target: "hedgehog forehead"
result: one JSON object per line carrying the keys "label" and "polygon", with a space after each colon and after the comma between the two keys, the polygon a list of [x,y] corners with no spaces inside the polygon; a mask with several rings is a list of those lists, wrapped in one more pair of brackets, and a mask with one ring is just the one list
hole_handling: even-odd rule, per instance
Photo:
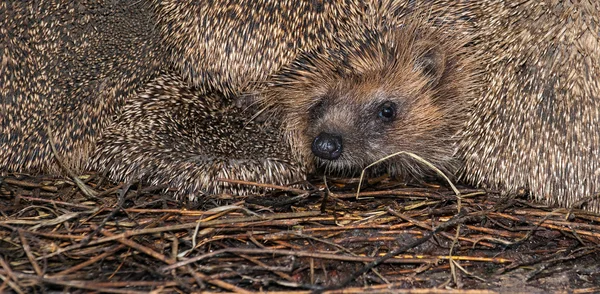
{"label": "hedgehog forehead", "polygon": [[412,48],[402,50],[406,52],[399,53],[394,50],[383,53],[385,56],[357,59],[351,58],[347,63],[347,68],[343,75],[338,75],[339,79],[337,84],[342,84],[347,88],[354,88],[364,92],[373,91],[376,89],[383,89],[387,92],[401,91],[405,88],[410,88],[418,85],[418,80],[422,79],[422,72],[417,69],[417,59],[419,56],[419,52],[412,52]]}
{"label": "hedgehog forehead", "polygon": [[326,94],[317,98],[311,108],[311,111],[316,111],[324,115],[328,113],[334,113],[352,116],[356,116],[357,113],[363,113],[366,111],[376,109],[380,105],[388,101],[392,101],[396,102],[400,99],[403,99],[404,95],[388,91],[383,87],[366,87],[357,86],[353,87],[344,87],[336,89],[333,89]]}
{"label": "hedgehog forehead", "polygon": [[343,79],[336,84],[331,86],[328,92],[324,97],[335,102],[344,103],[351,103],[357,105],[364,105],[379,104],[388,101],[392,101],[400,99],[404,99],[409,96],[415,94],[412,88],[419,77],[416,73],[407,72],[400,75],[396,74],[390,74],[377,72],[373,74],[362,75],[355,78]]}

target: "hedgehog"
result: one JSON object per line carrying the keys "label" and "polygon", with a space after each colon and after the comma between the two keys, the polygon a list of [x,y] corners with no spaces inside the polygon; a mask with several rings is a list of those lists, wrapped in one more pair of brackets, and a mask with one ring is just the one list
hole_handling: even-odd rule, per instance
{"label": "hedgehog", "polygon": [[0,114],[0,174],[16,172],[66,174],[53,156],[50,137],[55,143],[57,152],[67,169],[78,173],[92,169],[109,175],[110,179],[132,181],[143,180],[150,183],[167,184],[193,199],[205,193],[238,192],[242,194],[257,190],[216,181],[218,177],[286,184],[303,178],[304,173],[287,162],[288,147],[280,144],[274,121],[263,124],[252,122],[252,113],[230,108],[232,95],[221,95],[217,92],[200,91],[170,74],[166,47],[162,44],[152,3],[144,0],[125,5],[106,1],[81,2],[73,1],[28,2],[18,1],[0,2],[0,35],[4,41],[0,51],[2,57]]}
{"label": "hedgehog", "polygon": [[[162,77],[144,88],[140,95],[128,101],[119,117],[101,137],[90,168],[107,171],[111,178],[118,180],[148,179],[151,183],[168,183],[194,199],[200,194],[231,191],[237,194],[245,193],[239,187],[215,182],[215,178],[223,177],[249,179],[285,184],[304,179],[307,165],[292,158],[290,146],[278,144],[276,133],[252,132],[250,127],[255,128],[262,124],[253,119],[252,111],[242,113],[225,105],[240,105],[240,100],[254,98],[258,88],[264,87],[264,82],[285,64],[291,62],[300,52],[314,48],[324,48],[343,40],[353,40],[371,29],[384,26],[386,13],[397,10],[391,6],[379,6],[374,2],[348,1],[344,2],[262,1],[205,2],[187,1],[153,1],[153,9],[162,44],[166,47],[169,65],[176,72]],[[278,130],[278,123],[268,122],[266,129]],[[215,103],[214,96],[224,100],[235,98],[224,104]],[[214,112],[219,107],[227,112]]]}
{"label": "hedgehog", "polygon": [[[456,145],[459,137],[454,135],[460,131],[466,119],[468,101],[473,99],[477,69],[470,50],[464,45],[469,42],[468,38],[457,38],[443,29],[431,27],[422,19],[415,18],[398,27],[381,30],[369,30],[349,41],[340,42],[325,49],[312,50],[300,55],[296,60],[276,74],[269,82],[271,86],[262,93],[263,104],[279,100],[280,115],[284,117],[286,138],[297,154],[298,161],[325,173],[345,176],[358,174],[365,166],[399,151],[411,152],[425,159],[447,174],[456,173],[458,162],[451,146]],[[423,177],[429,174],[429,170],[405,158],[400,157],[388,162],[381,169],[397,176]]]}
{"label": "hedgehog", "polygon": [[[426,22],[440,29],[424,36],[425,50],[418,38],[413,41],[404,37],[394,43],[386,39],[390,32],[376,31],[373,43],[365,43],[362,37],[349,42],[340,42],[326,50],[313,50],[300,56],[272,77],[262,95],[262,103],[273,106],[284,116],[286,136],[300,161],[319,167],[330,173],[355,173],[378,159],[397,152],[412,152],[465,182],[510,193],[525,189],[536,199],[551,205],[570,207],[596,193],[600,186],[600,129],[596,126],[600,121],[600,90],[597,78],[600,73],[599,4],[584,1],[580,3],[536,3],[532,1],[513,5],[500,1],[474,1],[459,7],[460,3],[449,5],[447,9],[431,9]],[[382,163],[378,170],[420,177],[428,174],[416,162],[398,156]],[[600,201],[590,200],[584,208],[600,213]],[[434,5],[445,5],[447,1],[432,1]],[[413,9],[407,6],[397,16]],[[404,46],[413,47],[408,50],[396,50]]]}
{"label": "hedgehog", "polygon": [[[344,39],[352,39],[356,33],[381,24],[371,18],[389,10],[358,1],[337,2],[265,1],[198,2],[194,1],[152,1],[154,17],[169,62],[167,66],[174,71],[157,79],[142,89],[140,95],[130,99],[124,107],[122,113],[100,138],[90,169],[105,170],[112,179],[132,181],[138,179],[146,179],[151,183],[167,183],[192,199],[202,194],[228,192],[242,194],[254,190],[214,181],[218,178],[234,178],[279,184],[288,184],[306,179],[306,165],[295,160],[289,145],[284,144],[276,117],[272,117],[266,122],[255,117],[253,107],[256,89],[264,86],[263,82],[285,64],[293,60],[301,51],[319,47]],[[230,105],[245,109],[232,109]],[[217,103],[218,99],[229,102]]]}

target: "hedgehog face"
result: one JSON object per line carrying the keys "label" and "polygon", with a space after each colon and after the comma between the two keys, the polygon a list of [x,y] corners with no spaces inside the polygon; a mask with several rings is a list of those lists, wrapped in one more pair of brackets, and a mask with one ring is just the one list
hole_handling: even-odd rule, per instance
{"label": "hedgehog face", "polygon": [[[472,73],[460,43],[446,39],[441,31],[425,32],[414,27],[407,27],[400,30],[367,34],[355,42],[345,42],[333,47],[302,55],[276,78],[269,97],[279,104],[290,143],[304,162],[322,169],[328,174],[345,175],[355,174],[368,165],[389,155],[402,151],[415,153],[444,171],[453,171],[455,163],[454,152],[459,130],[466,120],[465,109],[471,93]],[[422,166],[406,156],[398,156],[383,163],[378,170],[399,174],[423,174]]]}
{"label": "hedgehog face", "polygon": [[[406,151],[418,154],[432,161],[439,161],[441,155],[446,161],[452,152],[453,144],[443,144],[455,134],[443,131],[445,118],[442,106],[436,103],[434,87],[437,78],[429,75],[418,64],[413,64],[410,70],[400,69],[401,76],[394,72],[383,74],[379,72],[342,78],[334,82],[326,91],[324,95],[311,98],[314,102],[304,116],[304,129],[300,131],[305,148],[309,147],[315,162],[329,173],[338,174],[355,173],[365,166],[386,156],[401,151]],[[388,163],[388,169],[396,170],[398,161]]]}

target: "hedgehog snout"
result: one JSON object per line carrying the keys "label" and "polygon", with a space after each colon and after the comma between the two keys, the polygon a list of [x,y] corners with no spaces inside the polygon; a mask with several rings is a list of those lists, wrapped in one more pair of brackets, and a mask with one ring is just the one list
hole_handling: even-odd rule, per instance
{"label": "hedgehog snout", "polygon": [[323,159],[332,160],[339,158],[342,153],[343,149],[342,137],[341,136],[324,132],[321,132],[314,140],[312,144],[312,151],[314,155]]}

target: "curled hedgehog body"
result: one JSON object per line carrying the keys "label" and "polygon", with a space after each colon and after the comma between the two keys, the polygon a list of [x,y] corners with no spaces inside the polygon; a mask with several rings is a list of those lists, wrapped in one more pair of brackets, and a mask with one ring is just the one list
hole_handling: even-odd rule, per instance
{"label": "curled hedgehog body", "polygon": [[[591,197],[600,192],[600,81],[600,1],[555,1],[543,2],[527,1],[519,5],[512,4],[502,1],[484,1],[478,8],[477,13],[483,15],[477,21],[477,47],[485,68],[482,78],[482,87],[473,101],[470,117],[463,132],[458,152],[464,163],[460,173],[465,180],[477,185],[484,184],[493,188],[509,191],[525,188],[537,199],[552,205],[570,207],[584,198]],[[585,207],[600,213],[600,201],[594,200]]]}
{"label": "curled hedgehog body", "polygon": [[167,184],[193,199],[204,193],[236,192],[245,193],[254,189],[218,182],[217,177],[285,184],[304,178],[304,171],[288,162],[289,147],[283,144],[276,123],[256,123],[251,121],[252,113],[232,107],[233,87],[223,80],[218,89],[207,83],[194,87],[169,72],[171,68],[156,19],[158,8],[150,1],[137,1],[133,3],[120,3],[113,1],[76,1],[56,0],[38,3],[29,1],[5,1],[0,4],[0,95],[0,173],[20,172],[37,173],[65,173],[55,159],[49,142],[52,135],[58,153],[66,166],[78,172],[91,168],[107,174],[114,180],[145,181],[158,184]]}

